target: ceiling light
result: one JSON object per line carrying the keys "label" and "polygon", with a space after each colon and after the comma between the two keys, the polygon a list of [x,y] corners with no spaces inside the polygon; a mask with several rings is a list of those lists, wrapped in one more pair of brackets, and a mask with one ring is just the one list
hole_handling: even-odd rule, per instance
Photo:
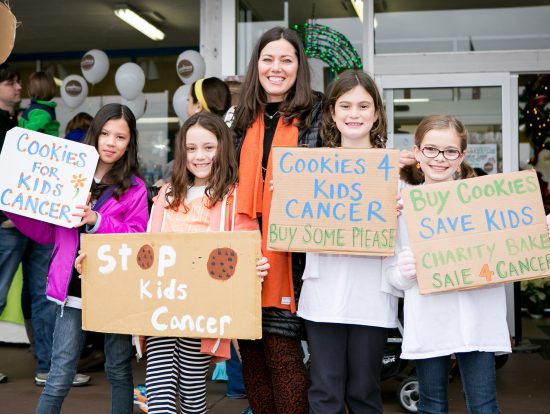
{"label": "ceiling light", "polygon": [[429,98],[398,98],[393,100],[394,103],[415,103],[428,102],[430,101]]}
{"label": "ceiling light", "polygon": [[120,5],[117,5],[114,11],[115,15],[125,22],[153,40],[157,41],[164,40],[165,34],[155,26],[144,19],[135,11],[131,9],[128,5],[124,4]]}

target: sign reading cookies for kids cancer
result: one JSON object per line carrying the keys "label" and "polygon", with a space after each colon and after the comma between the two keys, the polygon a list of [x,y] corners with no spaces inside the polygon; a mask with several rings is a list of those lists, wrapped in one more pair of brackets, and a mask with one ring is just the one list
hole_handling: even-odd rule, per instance
{"label": "sign reading cookies for kids cancer", "polygon": [[411,248],[415,254],[418,284],[421,293],[429,293],[473,288],[493,284],[545,277],[550,275],[550,242],[538,180],[534,170],[492,175],[444,183],[412,187],[403,190],[404,209]]}
{"label": "sign reading cookies for kids cancer", "polygon": [[261,282],[256,273],[256,262],[261,256],[260,235],[258,231],[245,232],[152,233],[130,234],[84,234],[81,238],[81,249],[87,254],[83,264],[82,289],[82,321],[84,329],[101,332],[157,336],[251,339],[261,338]]}
{"label": "sign reading cookies for kids cancer", "polygon": [[77,205],[85,204],[99,157],[94,147],[26,129],[16,127],[7,132],[0,156],[2,171],[0,175],[0,209],[9,212],[65,227],[72,227],[80,221],[80,217],[71,215]]}
{"label": "sign reading cookies for kids cancer", "polygon": [[397,221],[396,200],[398,184],[398,162],[399,154],[398,150],[333,148],[280,148],[273,148],[273,170],[274,190],[270,213],[267,244],[269,250],[341,253],[386,256],[394,254]]}

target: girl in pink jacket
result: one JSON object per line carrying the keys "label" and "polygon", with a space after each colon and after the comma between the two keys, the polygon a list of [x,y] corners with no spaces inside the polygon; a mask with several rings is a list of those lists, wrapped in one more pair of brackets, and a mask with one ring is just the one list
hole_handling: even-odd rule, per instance
{"label": "girl in pink jacket", "polygon": [[[94,146],[100,154],[94,177],[89,204],[79,206],[73,215],[82,217],[81,222],[74,228],[66,228],[9,213],[10,218],[21,232],[40,243],[54,244],[48,275],[47,297],[58,304],[54,331],[51,367],[36,413],[41,414],[59,413],[63,402],[71,387],[85,338],[85,333],[82,329],[81,283],[77,273],[73,266],[78,251],[80,233],[128,233],[145,231],[148,217],[148,209],[145,184],[138,177],[138,149],[136,121],[128,107],[118,104],[108,104],[101,108],[93,120],[84,143]],[[106,375],[112,387],[112,413],[129,414],[133,413],[133,382],[131,364],[133,349],[130,335],[105,334]]]}
{"label": "girl in pink jacket", "polygon": [[[206,112],[200,112],[190,117],[184,124],[176,137],[174,169],[171,183],[162,187],[154,203],[149,230],[159,232],[189,232],[231,230],[235,231],[258,230],[258,222],[243,214],[235,214],[233,210],[237,194],[237,184],[238,170],[230,131],[219,116]],[[149,413],[178,413],[177,395],[179,395],[182,413],[206,413],[206,378],[212,355],[219,356],[222,348],[226,350],[225,357],[229,359],[229,341],[225,340],[213,347],[207,345],[205,340],[195,338],[149,337],[147,341],[147,359],[146,382]],[[269,266],[265,257],[257,262],[258,277],[266,277]]]}

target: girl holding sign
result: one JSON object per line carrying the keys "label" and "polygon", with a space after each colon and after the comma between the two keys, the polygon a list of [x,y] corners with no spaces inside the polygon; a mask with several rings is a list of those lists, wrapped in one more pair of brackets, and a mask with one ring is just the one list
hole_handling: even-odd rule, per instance
{"label": "girl holding sign", "polygon": [[[404,334],[401,358],[415,360],[420,392],[419,413],[448,413],[448,397],[447,392],[450,357],[455,354],[459,366],[469,414],[495,414],[500,412],[496,397],[496,380],[494,352],[510,353],[511,349],[506,316],[506,302],[504,284],[461,291],[444,292],[436,294],[420,295],[416,277],[416,260],[410,248],[404,218],[405,212],[399,219],[398,230],[397,255],[387,260],[392,263],[387,273],[390,283],[405,292],[404,315]],[[432,115],[422,120],[416,129],[414,152],[418,164],[402,169],[402,178],[408,185],[431,184],[472,177],[476,174],[464,161],[467,144],[468,132],[460,120],[449,115]]]}
{"label": "girl holding sign", "polygon": [[[40,414],[59,413],[63,402],[71,387],[85,339],[85,333],[82,329],[82,311],[80,271],[73,268],[79,245],[79,233],[128,233],[145,231],[148,217],[147,195],[144,183],[138,176],[138,149],[136,120],[129,108],[123,105],[112,103],[101,108],[93,120],[84,143],[95,147],[100,155],[94,176],[89,204],[80,206],[72,215],[82,217],[81,222],[73,228],[67,228],[11,214],[10,218],[23,233],[40,243],[46,244],[55,243],[48,273],[47,297],[58,304],[54,330],[51,369],[36,412]],[[133,413],[133,383],[131,361],[134,352],[130,335],[105,334],[106,374],[112,388],[112,413]]]}
{"label": "girl holding sign", "polygon": [[[344,413],[347,409],[352,413],[382,413],[383,409],[380,391],[380,378],[384,348],[388,329],[397,327],[397,298],[382,276],[384,262],[383,257],[335,254],[307,253],[298,313],[305,320],[311,364],[311,386],[308,394],[311,413]],[[362,71],[349,70],[341,74],[331,86],[327,102],[324,109],[321,132],[325,146],[352,148],[385,148],[387,138],[386,117],[381,97],[372,78]]]}
{"label": "girl holding sign", "polygon": [[[200,112],[187,119],[176,137],[174,170],[171,183],[163,186],[155,200],[149,224],[149,231],[161,232],[232,231],[259,230],[257,221],[235,211],[237,196],[237,165],[230,132],[221,117],[207,112]],[[191,338],[149,337],[147,341],[147,361],[146,382],[149,413],[178,413],[177,394],[180,398],[182,413],[206,413],[206,377],[212,356],[228,359],[230,355],[229,340],[211,340]],[[261,258],[257,263],[258,277],[266,277],[269,266],[266,258]]]}

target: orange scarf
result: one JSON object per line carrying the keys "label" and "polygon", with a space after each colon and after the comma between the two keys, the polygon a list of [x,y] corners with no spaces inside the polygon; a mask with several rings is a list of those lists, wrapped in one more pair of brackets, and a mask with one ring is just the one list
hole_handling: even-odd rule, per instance
{"label": "orange scarf", "polygon": [[[262,287],[262,306],[287,309],[294,313],[296,309],[292,277],[291,253],[268,251],[266,247],[269,227],[269,216],[271,207],[272,193],[269,188],[273,176],[272,171],[272,155],[270,150],[264,183],[262,175],[262,164],[264,133],[263,113],[256,120],[247,131],[243,143],[240,157],[239,178],[239,186],[240,192],[237,201],[237,212],[245,214],[252,218],[262,217],[262,253],[269,259],[270,269]],[[278,122],[271,147],[282,146],[298,146],[298,128],[291,124],[284,126],[282,116]]]}

